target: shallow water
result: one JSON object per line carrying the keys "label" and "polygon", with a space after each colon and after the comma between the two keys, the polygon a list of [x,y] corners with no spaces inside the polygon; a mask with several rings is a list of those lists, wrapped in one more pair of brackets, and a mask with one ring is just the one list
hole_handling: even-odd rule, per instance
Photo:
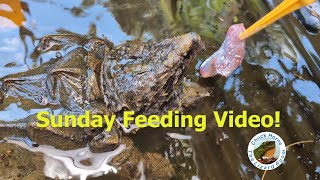
{"label": "shallow water", "polygon": [[[168,139],[165,131],[160,129],[154,130],[146,129],[133,136],[136,145],[141,151],[159,152],[164,155],[169,154],[169,160],[177,166],[176,171],[179,179],[190,179],[194,176],[204,179],[260,179],[263,172],[253,167],[247,157],[247,146],[250,139],[260,131],[271,131],[280,135],[287,144],[305,140],[318,140],[320,136],[320,55],[320,36],[307,32],[297,19],[292,15],[286,17],[247,40],[245,62],[229,78],[223,78],[203,79],[199,77],[198,69],[202,61],[220,47],[227,29],[237,19],[247,27],[264,14],[278,1],[257,2],[252,0],[248,1],[162,0],[158,1],[152,0],[82,0],[67,1],[57,0],[25,0],[24,15],[26,20],[20,28],[6,18],[0,17],[0,77],[34,68],[50,59],[46,57],[38,57],[33,53],[39,39],[45,35],[68,32],[85,35],[95,35],[101,38],[106,37],[116,45],[129,41],[137,40],[147,42],[183,34],[191,31],[198,32],[206,46],[206,52],[197,57],[186,73],[186,77],[205,86],[215,87],[214,96],[205,100],[186,112],[192,114],[206,114],[208,118],[207,130],[202,133],[197,133],[191,130],[186,130],[186,134],[192,136],[191,141]],[[320,175],[320,147],[318,143],[295,147],[287,153],[286,162],[280,168],[267,173],[266,179],[317,179]],[[271,114],[276,110],[281,110],[281,127],[268,129],[262,128],[217,128],[212,111],[234,110],[234,114],[240,114],[242,110],[247,110],[251,114]],[[0,114],[1,120],[12,121],[24,118],[48,107],[33,105],[23,107],[12,99],[12,103],[0,104]],[[0,9],[6,8],[0,4]]]}

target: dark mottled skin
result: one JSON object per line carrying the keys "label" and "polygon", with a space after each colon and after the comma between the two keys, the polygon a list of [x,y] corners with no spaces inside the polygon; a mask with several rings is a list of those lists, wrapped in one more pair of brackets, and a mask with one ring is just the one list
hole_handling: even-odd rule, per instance
{"label": "dark mottled skin", "polygon": [[[183,78],[183,73],[189,65],[191,61],[204,47],[198,34],[189,33],[171,39],[167,39],[159,43],[150,43],[146,44],[128,43],[114,47],[110,41],[94,38],[89,39],[76,35],[53,35],[42,38],[36,50],[35,55],[39,54],[45,58],[47,54],[59,52],[58,57],[53,58],[39,67],[26,72],[10,75],[1,79],[2,85],[0,110],[4,110],[9,104],[18,103],[25,110],[42,107],[54,109],[65,109],[59,114],[82,114],[86,110],[90,110],[91,114],[115,114],[121,118],[123,110],[133,110],[137,113],[161,115],[169,110],[182,109],[191,105],[200,98],[209,96],[207,89]],[[139,177],[138,163],[143,162],[146,175],[156,179],[170,179],[175,173],[174,166],[159,153],[141,151],[135,147],[133,141],[121,131],[116,122],[111,132],[105,132],[103,128],[54,128],[50,126],[46,128],[39,128],[35,126],[36,116],[32,115],[18,122],[25,124],[26,128],[22,130],[15,125],[11,126],[9,122],[0,122],[0,139],[12,135],[27,136],[33,141],[40,144],[50,145],[60,149],[66,150],[89,146],[92,152],[99,153],[113,150],[118,147],[120,143],[126,145],[126,150],[115,158],[111,163],[114,167],[121,167],[117,176],[129,178]],[[4,147],[0,145],[0,150]]]}
{"label": "dark mottled skin", "polygon": [[102,67],[102,86],[105,102],[108,108],[112,112],[116,112],[124,109],[147,114],[161,114],[158,110],[164,111],[168,108],[178,108],[170,106],[177,102],[181,85],[182,74],[189,64],[191,60],[203,47],[199,36],[194,33],[191,33],[162,41],[161,43],[157,43],[137,45],[122,45],[112,50],[106,57]]}
{"label": "dark mottled skin", "polygon": [[[182,75],[193,57],[204,48],[199,36],[195,33],[191,33],[165,40],[159,43],[141,44],[133,44],[129,43],[115,47],[113,47],[105,41],[97,39],[90,39],[86,41],[81,39],[72,39],[76,37],[70,37],[72,41],[84,47],[77,47],[61,59],[57,60],[52,64],[47,64],[30,71],[9,76],[2,79],[4,91],[7,95],[17,97],[21,99],[29,99],[41,105],[53,104],[54,105],[59,104],[64,108],[70,111],[82,111],[103,99],[108,113],[116,113],[124,109],[128,109],[143,113],[165,107],[173,101],[177,101],[179,91],[181,90],[181,84]],[[42,39],[39,48],[43,52],[51,51],[58,48],[68,48],[66,37],[48,36]]]}
{"label": "dark mottled skin", "polygon": [[[53,35],[42,38],[37,49],[40,55],[56,51],[63,53],[61,57],[54,58],[39,67],[26,72],[19,73],[2,78],[2,90],[4,94],[3,104],[0,105],[0,109],[5,108],[11,102],[21,103],[22,107],[36,106],[52,107],[54,109],[63,108],[62,114],[76,113],[81,114],[86,110],[90,110],[91,114],[116,114],[121,117],[123,110],[132,110],[137,113],[150,114],[162,114],[169,110],[186,108],[199,98],[210,95],[206,90],[195,83],[183,81],[183,73],[189,65],[191,60],[205,47],[196,33],[189,33],[184,35],[165,40],[159,43],[150,43],[146,44],[128,43],[114,47],[110,41],[94,38],[88,39],[74,35]],[[113,131],[106,135],[98,135],[104,129],[78,128],[37,128],[34,123],[30,123],[30,119],[37,121],[35,117],[28,117],[28,134],[32,139],[42,144],[46,144],[65,149],[72,146],[68,144],[77,144],[77,148],[89,143],[94,150],[115,148],[116,142],[120,140],[118,131]],[[56,143],[61,141],[65,143]],[[44,134],[46,138],[42,138]]]}

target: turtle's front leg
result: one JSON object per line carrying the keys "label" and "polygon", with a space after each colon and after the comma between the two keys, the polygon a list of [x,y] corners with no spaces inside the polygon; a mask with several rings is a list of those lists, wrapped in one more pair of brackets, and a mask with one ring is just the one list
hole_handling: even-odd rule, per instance
{"label": "turtle's front leg", "polygon": [[53,99],[57,99],[63,107],[71,111],[82,111],[86,105],[89,105],[90,99],[89,101],[90,93],[90,86],[87,81],[88,79],[84,73],[85,72],[81,72],[81,69],[75,68],[60,68],[58,69],[54,69],[50,75],[49,80],[52,87],[49,88],[50,94]]}
{"label": "turtle's front leg", "polygon": [[28,104],[30,104],[31,103],[27,100],[30,100],[40,105],[46,105],[50,104],[53,105],[57,105],[58,102],[54,100],[49,96],[49,92],[47,88],[46,79],[47,81],[47,75],[45,74],[36,74],[32,76],[20,77],[13,77],[15,76],[4,78],[2,81],[2,89],[1,93],[4,93],[3,98],[5,97],[7,98],[3,100],[4,102],[8,101],[9,103],[18,100],[17,102]]}
{"label": "turtle's front leg", "polygon": [[[19,102],[25,105],[30,105],[30,100],[40,105],[46,105],[57,104],[66,105],[66,107],[70,107],[74,105],[77,107],[83,105],[83,98],[79,99],[85,93],[88,75],[86,62],[84,60],[87,56],[87,52],[82,48],[77,48],[77,49],[69,53],[64,57],[50,64],[50,63],[29,71],[8,76],[1,79],[2,83],[2,89],[6,98],[4,101],[9,103],[14,102]],[[72,102],[82,102],[80,103],[71,103],[71,100],[75,100]]]}

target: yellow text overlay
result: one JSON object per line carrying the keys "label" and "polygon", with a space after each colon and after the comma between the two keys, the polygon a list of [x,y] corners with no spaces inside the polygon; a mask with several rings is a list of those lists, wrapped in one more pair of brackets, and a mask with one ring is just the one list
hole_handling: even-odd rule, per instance
{"label": "yellow text overlay", "polygon": [[[143,128],[147,127],[156,128],[162,127],[163,128],[183,128],[187,127],[192,128],[197,132],[203,132],[207,126],[207,119],[206,115],[195,115],[195,116],[183,114],[178,111],[169,111],[165,114],[161,116],[157,115],[147,115],[137,114],[133,111],[124,111],[122,116],[118,120],[116,115],[109,116],[105,115],[90,114],[90,110],[81,115],[53,115],[46,111],[42,111],[37,114],[37,127],[44,128],[50,126],[54,128],[70,127],[91,128],[98,128],[105,127],[108,132],[113,128],[116,122],[121,123],[122,127],[128,128],[134,124],[139,128]],[[233,115],[233,111],[225,111],[221,113],[217,111],[213,111],[214,119],[220,128],[225,126],[243,128],[248,127],[257,128],[262,127],[266,128],[275,127],[280,127],[280,112],[278,111],[274,112],[274,115],[263,115],[262,117],[255,115],[248,116],[247,111],[243,111],[243,113],[239,115]]]}

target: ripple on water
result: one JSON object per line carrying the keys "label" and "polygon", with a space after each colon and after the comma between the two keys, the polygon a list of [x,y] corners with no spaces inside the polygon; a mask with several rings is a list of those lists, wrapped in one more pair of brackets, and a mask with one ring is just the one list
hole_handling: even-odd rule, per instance
{"label": "ripple on water", "polygon": [[[120,154],[125,149],[125,145],[121,144],[118,148],[113,151],[101,153],[92,153],[89,149],[89,147],[82,148],[74,150],[70,150],[66,151],[53,148],[49,146],[41,145],[37,147],[29,148],[25,143],[18,141],[10,140],[6,139],[8,143],[16,144],[20,146],[33,152],[40,152],[44,154],[44,159],[45,163],[44,172],[46,176],[54,179],[56,178],[61,179],[80,178],[80,180],[85,180],[88,176],[93,177],[101,176],[110,172],[118,173],[114,167],[107,164],[111,162],[112,158]],[[91,165],[85,165],[80,162],[85,160],[89,160]]]}
{"label": "ripple on water", "polygon": [[286,85],[286,81],[285,81],[280,73],[275,70],[271,69],[266,71],[265,72],[265,77],[266,79],[268,84],[272,87],[284,87]]}

